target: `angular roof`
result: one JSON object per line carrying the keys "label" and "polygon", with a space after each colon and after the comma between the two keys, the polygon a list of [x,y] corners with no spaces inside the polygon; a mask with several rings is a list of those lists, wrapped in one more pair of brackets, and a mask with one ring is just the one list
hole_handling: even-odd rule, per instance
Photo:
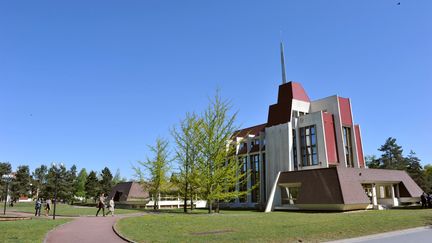
{"label": "angular roof", "polygon": [[122,182],[114,186],[110,193],[109,198],[114,198],[117,192],[121,193],[121,196],[120,201],[127,201],[139,199],[144,199],[149,197],[149,193],[146,191],[144,191],[143,187],[137,182]]}
{"label": "angular roof", "polygon": [[258,136],[261,131],[264,131],[266,124],[259,124],[261,125],[256,125],[251,127],[245,128],[234,132],[234,137],[245,137],[248,135],[253,135]]}
{"label": "angular roof", "polygon": [[371,202],[364,191],[362,184],[377,183],[393,183],[399,185],[399,192],[401,197],[420,197],[423,191],[421,189],[405,171],[378,169],[352,168],[346,168],[337,166],[337,167],[297,171],[283,172],[280,175],[278,184],[291,183],[301,183],[301,186],[297,204],[367,204]]}
{"label": "angular roof", "polygon": [[293,81],[280,85],[278,93],[278,99],[277,103],[270,106],[269,109],[267,124],[267,127],[269,127],[289,122],[291,118],[292,102],[293,99],[302,101],[307,102],[311,102],[307,94],[301,84]]}

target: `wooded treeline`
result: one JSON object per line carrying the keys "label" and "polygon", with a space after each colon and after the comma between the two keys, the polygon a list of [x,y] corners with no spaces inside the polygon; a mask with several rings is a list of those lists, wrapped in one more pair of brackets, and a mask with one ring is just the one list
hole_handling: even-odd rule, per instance
{"label": "wooded treeline", "polygon": [[[12,200],[16,201],[22,196],[37,198],[51,199],[54,198],[55,188],[57,183],[57,196],[58,200],[70,203],[83,199],[83,201],[96,198],[98,194],[103,193],[108,194],[114,185],[124,180],[120,177],[120,172],[118,169],[114,177],[108,167],[105,167],[99,174],[95,171],[87,172],[85,168],[81,169],[78,173],[76,165],[72,165],[68,170],[63,164],[58,167],[42,165],[31,172],[28,165],[22,165],[17,167],[12,180],[9,184],[9,194]],[[0,162],[0,178],[4,175],[12,173],[12,167],[10,163],[6,162]],[[0,186],[0,191],[2,194],[0,198],[4,200],[5,181],[1,179]]]}

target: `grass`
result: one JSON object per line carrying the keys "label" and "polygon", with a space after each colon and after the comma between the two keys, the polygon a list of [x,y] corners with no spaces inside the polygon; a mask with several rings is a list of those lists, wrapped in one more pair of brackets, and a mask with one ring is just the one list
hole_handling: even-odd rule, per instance
{"label": "grass", "polygon": [[358,211],[342,213],[274,212],[268,213],[245,211],[224,211],[220,214],[208,215],[200,213],[196,214],[168,213],[150,214],[139,217],[125,218],[118,221],[117,226],[121,233],[132,240],[140,242],[149,241],[176,242],[205,242],[209,241],[228,242],[232,241],[255,242],[312,242],[341,239],[408,228],[428,225],[432,224],[432,209],[394,209],[379,211]]}
{"label": "grass", "polygon": [[54,220],[46,219],[34,219],[30,220],[6,221],[0,221],[0,242],[18,242],[22,243],[27,242],[43,242],[45,236],[49,231],[57,226],[70,221],[70,219],[58,219]]}
{"label": "grass", "polygon": [[[64,204],[56,204],[56,215],[67,216],[78,216],[95,215],[97,211],[97,207],[90,207],[76,206]],[[8,207],[8,211],[26,212],[30,213],[34,213],[35,211],[34,207],[34,203],[26,203],[22,202],[14,204],[14,207]],[[124,214],[140,212],[139,210],[133,209],[115,209],[115,214]],[[41,211],[41,215],[45,214],[44,206]],[[50,216],[53,212],[53,205],[51,206]],[[109,212],[106,208],[104,212]],[[102,211],[98,214],[102,215]]]}

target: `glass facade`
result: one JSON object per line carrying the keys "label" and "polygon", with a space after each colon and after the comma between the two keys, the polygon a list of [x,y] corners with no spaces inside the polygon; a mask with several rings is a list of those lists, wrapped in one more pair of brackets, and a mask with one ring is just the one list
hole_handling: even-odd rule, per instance
{"label": "glass facade", "polygon": [[297,149],[297,139],[296,130],[294,129],[292,129],[293,145],[293,158],[294,170],[298,170],[298,166]]}
{"label": "glass facade", "polygon": [[314,124],[313,126],[311,126],[300,128],[301,150],[301,158],[302,166],[307,166],[318,165],[318,161],[317,142],[316,128]]}
{"label": "glass facade", "polygon": [[255,154],[257,155],[252,155],[250,156],[251,170],[251,185],[252,187],[255,186],[251,193],[252,198],[252,202],[258,202],[259,200],[259,192],[260,184],[259,186],[260,180],[260,173],[259,154]]}
{"label": "glass facade", "polygon": [[[248,169],[247,166],[247,158],[246,156],[244,157],[239,157],[240,169],[240,173],[242,174],[246,174]],[[247,191],[247,174],[243,179],[239,185],[239,191]],[[242,202],[246,202],[247,200],[247,195],[243,195],[239,197],[239,201]]]}
{"label": "glass facade", "polygon": [[354,167],[353,154],[352,147],[352,143],[351,128],[349,127],[343,127],[343,131],[344,149],[345,151],[346,163],[348,167]]}

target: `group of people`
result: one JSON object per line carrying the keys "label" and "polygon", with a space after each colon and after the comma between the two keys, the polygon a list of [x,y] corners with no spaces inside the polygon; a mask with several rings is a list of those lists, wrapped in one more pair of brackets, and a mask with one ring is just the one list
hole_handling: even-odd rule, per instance
{"label": "group of people", "polygon": [[[102,210],[102,213],[104,217],[107,215],[112,214],[110,215],[114,216],[114,210],[115,206],[113,198],[111,197],[107,204],[105,200],[106,200],[105,196],[102,192],[97,201],[97,205],[98,211],[97,209],[96,217],[98,216],[100,211]],[[51,200],[49,199],[45,200],[44,204],[43,202],[39,197],[35,202],[35,216],[40,216],[42,208],[44,205],[45,212],[45,216],[48,216],[51,208]],[[105,208],[109,209],[108,210],[107,214],[105,214]]]}
{"label": "group of people", "polygon": [[[109,214],[111,214],[113,217],[114,215],[114,208],[115,206],[113,198],[111,197],[107,205],[105,201],[106,199],[104,193],[101,193],[98,199],[97,205],[98,211],[97,209],[96,217],[97,217],[101,209],[104,217]],[[105,208],[108,208],[108,212],[106,215],[105,212]]]}
{"label": "group of people", "polygon": [[428,194],[424,192],[423,193],[420,198],[421,200],[422,208],[432,208],[432,194]]}
{"label": "group of people", "polygon": [[[35,203],[35,216],[40,216],[43,204],[42,200],[39,198],[38,198]],[[48,216],[51,208],[51,201],[50,199],[46,199],[44,205],[45,212],[45,216]]]}

